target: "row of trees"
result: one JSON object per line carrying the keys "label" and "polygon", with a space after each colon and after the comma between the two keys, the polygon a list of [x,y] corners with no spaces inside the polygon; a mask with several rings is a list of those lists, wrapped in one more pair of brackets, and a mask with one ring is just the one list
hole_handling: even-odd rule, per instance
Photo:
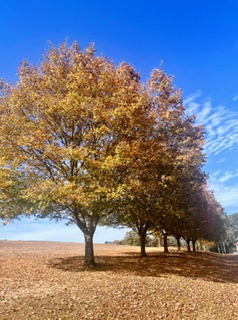
{"label": "row of trees", "polygon": [[[227,216],[222,215],[221,218],[220,225],[213,229],[208,233],[208,237],[205,235],[199,238],[199,242],[197,244],[193,243],[193,251],[196,251],[196,249],[213,251],[221,253],[232,253],[237,251],[238,235],[238,213],[234,213]],[[164,246],[164,252],[168,252],[168,246],[176,247],[179,252],[181,249],[181,243],[184,248],[186,241],[187,243],[187,250],[191,252],[190,242],[189,242],[182,238],[176,238],[170,235],[164,242],[163,232],[159,232],[157,231],[147,235],[146,240],[146,247],[153,247]],[[124,239],[120,241],[116,241],[112,243],[119,244],[129,245],[136,246],[140,246],[140,238],[138,232],[131,230],[126,233]],[[216,224],[218,224],[219,220],[219,214],[217,219]]]}
{"label": "row of trees", "polygon": [[186,204],[184,207],[180,207],[178,213],[172,206],[171,212],[165,211],[165,213],[159,211],[157,216],[155,211],[153,215],[146,215],[146,213],[142,211],[136,210],[133,215],[126,216],[117,212],[114,216],[109,216],[108,218],[109,225],[113,225],[115,227],[122,226],[131,228],[134,233],[128,233],[129,241],[132,234],[137,235],[135,238],[131,239],[135,246],[140,240],[141,253],[142,257],[146,255],[146,246],[149,240],[148,235],[156,236],[161,235],[163,239],[164,252],[168,252],[168,237],[172,236],[176,239],[178,251],[181,247],[181,238],[186,241],[189,252],[191,243],[194,251],[195,251],[196,242],[201,239],[215,243],[217,247],[218,244],[227,240],[227,219],[224,214],[223,209],[220,204],[216,201],[212,192],[206,189],[205,190],[201,190],[193,195],[195,198],[186,197]]}
{"label": "row of trees", "polygon": [[2,82],[0,100],[0,217],[5,220],[11,220],[22,215],[32,214],[40,218],[48,217],[57,220],[66,220],[67,224],[75,223],[83,233],[85,238],[85,266],[94,266],[93,237],[97,224],[130,227],[139,234],[141,245],[141,254],[145,256],[145,240],[148,232],[162,230],[165,240],[169,233],[193,241],[201,237],[219,238],[222,233],[223,212],[207,185],[207,178],[202,169],[206,159],[203,150],[205,136],[204,127],[195,125],[195,116],[187,116],[182,101],[181,92],[173,87],[171,78],[161,69],[154,69],[145,85],[132,66],[124,62],[117,66],[104,56],[96,56],[94,46],[90,45],[83,52],[76,42],[69,46],[64,42],[57,48],[51,46],[44,56],[39,66],[31,66],[27,61],[23,61],[19,68],[19,81],[15,84]]}

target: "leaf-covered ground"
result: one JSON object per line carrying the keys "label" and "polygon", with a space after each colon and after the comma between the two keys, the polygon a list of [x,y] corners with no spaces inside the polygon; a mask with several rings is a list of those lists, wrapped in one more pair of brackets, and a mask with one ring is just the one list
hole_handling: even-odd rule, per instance
{"label": "leaf-covered ground", "polygon": [[139,249],[134,247],[115,245],[95,245],[95,251],[97,266],[95,270],[86,271],[82,269],[84,245],[75,243],[0,241],[0,319],[8,320],[35,319],[44,320],[63,319],[67,320],[82,319],[139,319],[161,319],[208,320],[212,319],[221,320],[231,320],[238,319],[238,254],[224,255],[209,253],[176,253],[164,254],[155,249],[149,249],[149,257],[141,259],[138,254]]}

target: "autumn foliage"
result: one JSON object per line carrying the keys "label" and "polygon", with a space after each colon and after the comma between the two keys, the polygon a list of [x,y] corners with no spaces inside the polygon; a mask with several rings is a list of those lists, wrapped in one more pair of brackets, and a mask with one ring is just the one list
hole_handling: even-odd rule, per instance
{"label": "autumn foliage", "polygon": [[117,66],[107,58],[95,54],[94,45],[89,45],[83,52],[76,42],[69,47],[65,42],[57,48],[51,46],[44,56],[39,66],[33,66],[24,60],[19,68],[19,81],[15,84],[1,83],[0,106],[0,216],[6,220],[29,214],[75,223],[83,233],[85,238],[85,265],[94,266],[93,237],[97,224],[112,221],[125,221],[127,225],[136,224],[145,233],[156,225],[169,230],[176,219],[186,217],[194,210],[194,199],[188,196],[189,204],[185,200],[190,190],[193,194],[202,189],[206,179],[201,169],[205,161],[205,157],[202,151],[204,140],[204,128],[194,124],[195,118],[186,116],[185,109],[182,103],[181,92],[173,88],[172,79],[161,69],[153,70],[146,84],[141,83],[140,77],[130,65],[124,62]]}

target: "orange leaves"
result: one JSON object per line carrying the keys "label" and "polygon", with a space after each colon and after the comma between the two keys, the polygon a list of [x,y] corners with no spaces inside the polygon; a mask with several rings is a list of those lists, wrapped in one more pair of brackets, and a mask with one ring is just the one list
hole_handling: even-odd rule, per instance
{"label": "orange leaves", "polygon": [[[93,217],[97,223],[101,215],[106,215],[120,199],[120,206],[124,205],[123,201],[140,200],[150,208],[152,197],[154,207],[158,208],[162,194],[170,203],[173,183],[177,185],[178,171],[191,165],[200,167],[204,160],[201,150],[203,139],[202,128],[194,127],[194,118],[186,118],[180,91],[173,88],[172,77],[166,75],[163,70],[154,70],[147,84],[141,83],[139,74],[128,64],[123,62],[118,66],[103,56],[96,56],[94,46],[91,45],[84,51],[75,43],[70,46],[65,42],[57,48],[51,46],[39,66],[32,66],[24,60],[19,69],[19,82],[4,89],[0,101],[0,169],[8,168],[10,175],[9,180],[15,182],[10,187],[12,197],[18,200],[19,211],[61,212],[72,217],[80,225],[79,220],[84,222],[87,217]],[[1,188],[6,191],[8,178],[4,177]],[[164,189],[170,190],[165,194]]]}
{"label": "orange leaves", "polygon": [[166,224],[163,229],[171,227],[173,215],[182,218],[182,212],[186,210],[190,213],[193,204],[187,204],[188,196],[206,180],[201,170],[205,157],[202,151],[204,140],[204,128],[194,125],[194,117],[187,117],[182,102],[181,91],[174,88],[172,84],[172,78],[161,69],[154,69],[146,85],[141,83],[140,76],[129,63],[123,62],[118,66],[103,56],[96,56],[94,46],[91,45],[84,51],[75,43],[70,46],[65,42],[57,48],[51,46],[38,66],[32,66],[24,60],[19,69],[19,83],[6,85],[1,83],[0,114],[0,217],[13,218],[23,213],[43,214],[43,216],[52,215],[56,220],[65,217],[70,221],[74,221],[85,234],[93,236],[97,223],[108,215],[120,213],[118,221],[139,226],[139,221],[146,221],[146,228],[158,227],[162,221]]}

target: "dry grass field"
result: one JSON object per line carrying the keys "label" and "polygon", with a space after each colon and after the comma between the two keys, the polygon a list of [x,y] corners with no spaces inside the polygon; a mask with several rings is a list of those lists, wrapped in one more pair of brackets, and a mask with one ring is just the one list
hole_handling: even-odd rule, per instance
{"label": "dry grass field", "polygon": [[0,241],[0,319],[8,320],[35,319],[44,320],[105,319],[109,320],[122,319],[149,319],[220,320],[231,320],[238,319],[238,254],[224,255],[209,253],[176,253],[164,254],[157,249],[148,249],[149,256],[143,259],[139,257],[139,249],[135,247],[115,245],[95,245],[95,251],[97,266],[95,270],[84,271],[82,267],[84,245],[75,243],[6,241]]}

